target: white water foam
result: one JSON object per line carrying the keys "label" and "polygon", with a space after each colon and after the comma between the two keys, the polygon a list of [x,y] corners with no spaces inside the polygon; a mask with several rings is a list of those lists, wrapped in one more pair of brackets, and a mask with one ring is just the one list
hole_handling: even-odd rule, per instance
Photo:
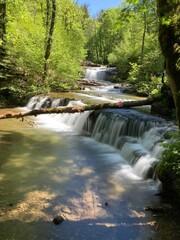
{"label": "white water foam", "polygon": [[[109,144],[118,151],[117,155],[119,155],[124,162],[121,166],[117,171],[123,175],[127,175],[134,179],[141,179],[146,176],[149,170],[152,166],[157,160],[157,157],[161,154],[162,148],[159,143],[160,139],[162,138],[163,132],[162,127],[156,127],[156,121],[147,120],[148,116],[144,117],[143,113],[139,116],[135,111],[129,110],[123,113],[122,117],[119,117],[118,113],[112,114],[110,111],[111,118],[108,117],[109,115],[101,113],[98,117],[94,123],[94,129],[92,133],[92,137],[97,141],[105,144],[106,148]],[[38,115],[36,118],[37,126],[45,128],[52,129],[59,132],[81,132],[91,112],[87,111],[83,113],[78,113],[68,114],[70,113],[43,115]],[[79,106],[84,105],[81,101],[70,101],[68,106]],[[41,98],[35,108],[42,106],[47,99]],[[38,99],[34,98],[27,104],[32,107],[34,103]],[[142,120],[139,118],[142,117]],[[162,121],[162,125],[164,124]]]}

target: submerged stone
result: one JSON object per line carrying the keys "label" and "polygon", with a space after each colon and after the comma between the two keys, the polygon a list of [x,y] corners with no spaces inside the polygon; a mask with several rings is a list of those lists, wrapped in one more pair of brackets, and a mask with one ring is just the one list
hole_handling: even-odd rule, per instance
{"label": "submerged stone", "polygon": [[61,224],[64,220],[64,218],[60,215],[58,216],[56,216],[53,220],[54,224],[59,225],[57,224]]}

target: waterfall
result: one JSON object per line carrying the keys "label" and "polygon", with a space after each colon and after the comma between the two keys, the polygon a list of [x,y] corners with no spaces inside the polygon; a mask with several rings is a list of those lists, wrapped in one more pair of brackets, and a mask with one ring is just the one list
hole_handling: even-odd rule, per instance
{"label": "waterfall", "polygon": [[[90,113],[91,112],[85,112],[80,114],[78,113],[71,114],[67,113],[62,114],[40,115],[36,118],[36,121],[37,125],[41,127],[52,128],[57,131],[63,131],[61,132],[71,131],[72,133],[72,126],[77,131],[81,131],[81,130],[85,123]],[[49,97],[45,96],[35,96],[30,99],[26,106],[26,109],[33,109],[50,108],[48,107],[56,108],[64,106],[70,106],[68,107],[76,106],[80,106],[85,104],[80,101],[68,98],[60,99],[53,99]]]}
{"label": "waterfall", "polygon": [[114,147],[119,150],[122,157],[125,160],[133,167],[136,174],[142,177],[153,177],[154,173],[155,164],[157,163],[157,159],[160,155],[162,151],[162,147],[160,145],[162,137],[163,139],[164,133],[168,127],[165,120],[158,117],[154,117],[150,115],[143,114],[134,110],[120,109],[115,110],[107,109],[98,113],[92,112],[83,128],[90,132],[91,132],[91,136],[99,142],[110,145]]}
{"label": "waterfall", "polygon": [[33,109],[50,108],[55,108],[59,106],[67,106],[68,104],[68,103],[72,100],[68,98],[58,99],[53,99],[48,96],[35,96],[33,97],[29,100],[29,101],[26,106],[29,109]]}
{"label": "waterfall", "polygon": [[107,78],[116,74],[116,68],[100,67],[92,67],[94,68],[90,67],[92,68],[87,68],[86,70],[84,79],[90,80],[94,80],[98,81],[107,80]]}
{"label": "waterfall", "polygon": [[92,80],[105,80],[106,78],[106,68],[95,68],[91,69],[86,69],[85,78],[85,79]]}
{"label": "waterfall", "polygon": [[[159,117],[156,117],[130,109],[106,109],[106,110],[69,114],[61,114],[41,115],[37,117],[37,123],[44,127],[51,128],[57,131],[77,131],[83,133],[87,133],[98,142],[111,146],[118,151],[122,159],[133,168],[133,172],[138,176],[144,178],[148,177],[152,178],[154,174],[154,171],[157,160],[162,151],[162,147],[160,144],[164,135],[169,129],[165,120]],[[82,101],[69,100],[53,100],[47,97],[33,97],[26,106],[29,108],[40,108],[50,106],[58,106],[65,104],[68,106],[83,105]]]}

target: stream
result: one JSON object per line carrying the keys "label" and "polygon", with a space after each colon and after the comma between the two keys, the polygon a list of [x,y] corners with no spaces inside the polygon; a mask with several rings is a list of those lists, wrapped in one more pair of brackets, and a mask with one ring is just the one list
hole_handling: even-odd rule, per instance
{"label": "stream", "polygon": [[[0,219],[0,240],[115,240],[164,240],[179,239],[180,235],[179,228],[179,220],[166,215],[155,215],[151,212],[144,209],[148,206],[159,206],[163,201],[158,195],[161,190],[161,184],[155,177],[155,167],[162,150],[161,142],[165,132],[170,131],[175,127],[160,117],[149,115],[149,106],[145,106],[146,113],[138,108],[130,109],[105,110],[101,111],[70,114],[41,115],[36,117],[30,117],[22,121],[15,119],[1,120],[0,125]],[[114,88],[114,85],[105,80],[107,70],[103,68],[95,68],[87,70],[85,78],[101,82],[101,87],[87,87],[77,95],[86,97],[95,101],[129,101],[137,97],[123,94],[120,88]],[[50,106],[56,107],[64,105],[74,106],[84,104],[80,101],[57,99],[52,100],[48,97],[33,97],[24,108],[10,109],[0,109],[1,114],[8,111],[25,111]],[[52,220],[57,216],[61,216],[65,219],[61,224],[55,225]]]}

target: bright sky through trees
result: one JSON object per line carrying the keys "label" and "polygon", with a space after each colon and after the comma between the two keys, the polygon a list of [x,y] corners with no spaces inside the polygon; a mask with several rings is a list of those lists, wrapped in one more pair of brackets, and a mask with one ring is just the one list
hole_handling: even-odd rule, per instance
{"label": "bright sky through trees", "polygon": [[77,0],[78,4],[81,5],[85,4],[87,5],[90,12],[93,18],[94,17],[103,9],[104,10],[105,10],[109,8],[113,8],[119,6],[120,6],[120,5],[122,1],[123,0]]}

